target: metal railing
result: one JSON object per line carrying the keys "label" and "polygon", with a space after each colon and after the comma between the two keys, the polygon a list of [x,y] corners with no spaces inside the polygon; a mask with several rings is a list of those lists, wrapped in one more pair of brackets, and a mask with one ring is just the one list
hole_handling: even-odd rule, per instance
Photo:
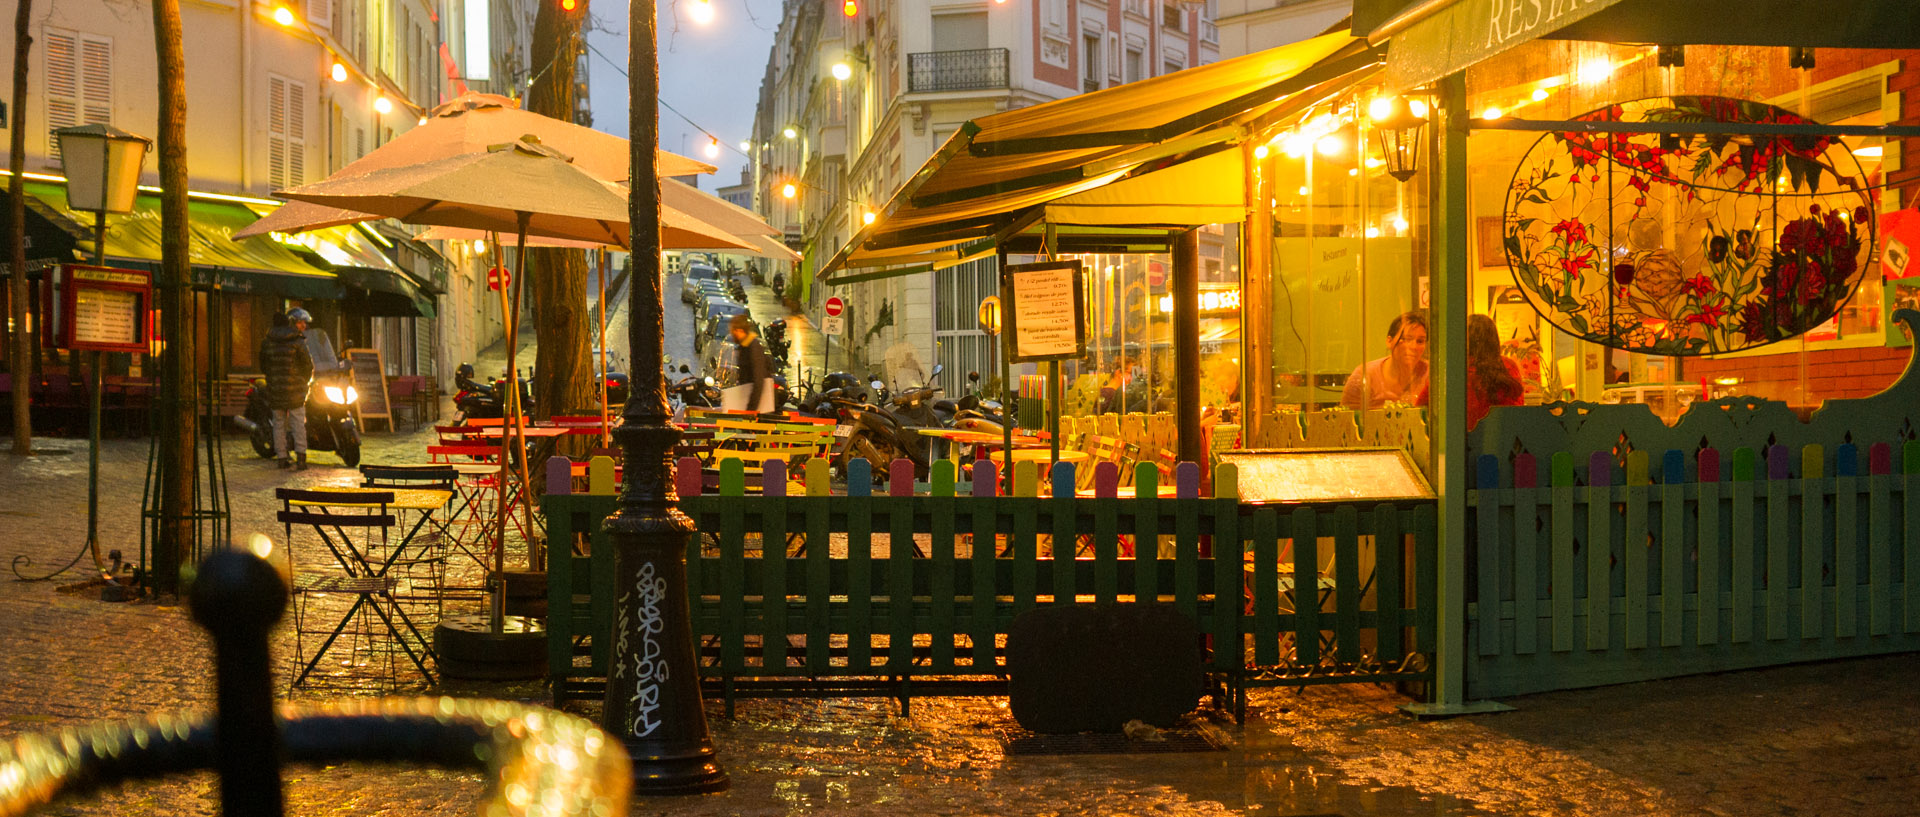
{"label": "metal railing", "polygon": [[1004,48],[977,49],[913,53],[909,55],[909,92],[935,92],[991,89],[1007,87],[1009,82],[1009,50]]}

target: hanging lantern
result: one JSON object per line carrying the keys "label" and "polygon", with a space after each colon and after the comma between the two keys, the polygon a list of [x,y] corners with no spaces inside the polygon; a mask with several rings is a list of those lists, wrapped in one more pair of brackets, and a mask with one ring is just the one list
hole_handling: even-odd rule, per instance
{"label": "hanging lantern", "polygon": [[1369,116],[1372,122],[1377,143],[1388,174],[1400,182],[1408,181],[1417,174],[1425,126],[1427,122],[1424,103],[1416,106],[1403,96],[1378,97],[1369,104]]}

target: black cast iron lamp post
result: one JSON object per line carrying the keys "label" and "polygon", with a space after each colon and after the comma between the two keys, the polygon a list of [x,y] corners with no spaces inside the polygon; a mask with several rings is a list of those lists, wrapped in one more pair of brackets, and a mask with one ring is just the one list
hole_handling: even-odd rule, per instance
{"label": "black cast iron lamp post", "polygon": [[[94,213],[95,265],[105,265],[106,213],[124,214],[133,211],[145,156],[152,143],[148,139],[105,124],[92,124],[55,130],[67,179],[68,209]],[[101,556],[97,528],[101,398],[102,384],[102,353],[94,351],[90,368],[90,393],[87,545],[101,577],[109,583],[104,599],[124,600],[124,590],[116,585]]]}
{"label": "black cast iron lamp post", "polygon": [[1424,126],[1428,123],[1425,103],[1417,100],[1411,101],[1403,96],[1384,96],[1373,99],[1368,106],[1368,112],[1387,172],[1398,181],[1405,182],[1417,174]]}
{"label": "black cast iron lamp post", "polygon": [[625,407],[622,426],[613,433],[625,452],[624,483],[617,510],[606,522],[615,551],[615,618],[601,726],[622,741],[632,760],[635,795],[693,794],[723,790],[729,783],[717,760],[706,724],[690,618],[685,559],[694,524],[678,507],[669,462],[681,432],[671,425],[665,380],[659,186],[657,168],[659,78],[655,0],[632,0],[630,10],[630,179],[635,180],[628,206],[634,271],[630,288],[630,350],[635,391]]}

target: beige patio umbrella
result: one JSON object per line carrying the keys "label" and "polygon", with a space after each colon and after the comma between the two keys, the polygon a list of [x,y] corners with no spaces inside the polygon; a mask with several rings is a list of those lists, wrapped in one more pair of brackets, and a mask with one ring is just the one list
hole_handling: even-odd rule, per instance
{"label": "beige patio umbrella", "polygon": [[[427,122],[404,133],[334,173],[327,182],[486,150],[489,146],[514,141],[527,134],[536,135],[541,143],[571,157],[575,165],[606,181],[624,181],[628,176],[629,140],[568,122],[519,109],[512,99],[491,94],[469,93],[432,109]],[[376,219],[380,216],[343,207],[294,202],[279,208],[233,235],[237,239],[274,232],[291,233]],[[715,166],[665,151],[658,151],[660,177],[714,173]]]}
{"label": "beige patio umbrella", "polygon": [[[436,225],[515,234],[518,249],[513,298],[501,287],[501,298],[508,350],[517,349],[517,307],[524,284],[526,242],[529,235],[584,241],[621,247],[628,247],[628,191],[623,187],[594,177],[563,154],[528,136],[478,152],[311,184],[281,192],[289,199],[342,208],[421,225]],[[507,406],[514,443],[524,449],[524,420],[519,403],[517,368],[509,360]],[[497,521],[495,571],[504,573],[505,508]],[[499,477],[504,495],[514,457],[502,456]],[[496,590],[493,621],[496,631],[502,624],[504,597]],[[534,542],[529,542],[529,566],[540,563]],[[524,458],[520,458],[522,485],[528,484]],[[531,514],[529,491],[522,494]]]}

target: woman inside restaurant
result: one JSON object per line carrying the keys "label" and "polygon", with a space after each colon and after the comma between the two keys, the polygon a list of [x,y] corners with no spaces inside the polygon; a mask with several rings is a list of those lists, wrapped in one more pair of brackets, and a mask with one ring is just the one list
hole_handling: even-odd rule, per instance
{"label": "woman inside restaurant", "polygon": [[1341,402],[1345,407],[1356,410],[1381,408],[1389,402],[1410,403],[1426,388],[1428,375],[1427,348],[1429,331],[1426,311],[1418,309],[1400,314],[1388,326],[1388,352],[1385,356],[1366,362],[1354,370],[1346,382]]}
{"label": "woman inside restaurant", "polygon": [[[1495,405],[1522,405],[1524,390],[1521,370],[1516,363],[1500,354],[1500,344],[1497,329],[1492,319],[1484,315],[1475,314],[1468,317],[1466,328],[1467,352],[1467,429],[1473,429]],[[1423,386],[1415,403],[1421,406],[1429,405],[1429,390]]]}

